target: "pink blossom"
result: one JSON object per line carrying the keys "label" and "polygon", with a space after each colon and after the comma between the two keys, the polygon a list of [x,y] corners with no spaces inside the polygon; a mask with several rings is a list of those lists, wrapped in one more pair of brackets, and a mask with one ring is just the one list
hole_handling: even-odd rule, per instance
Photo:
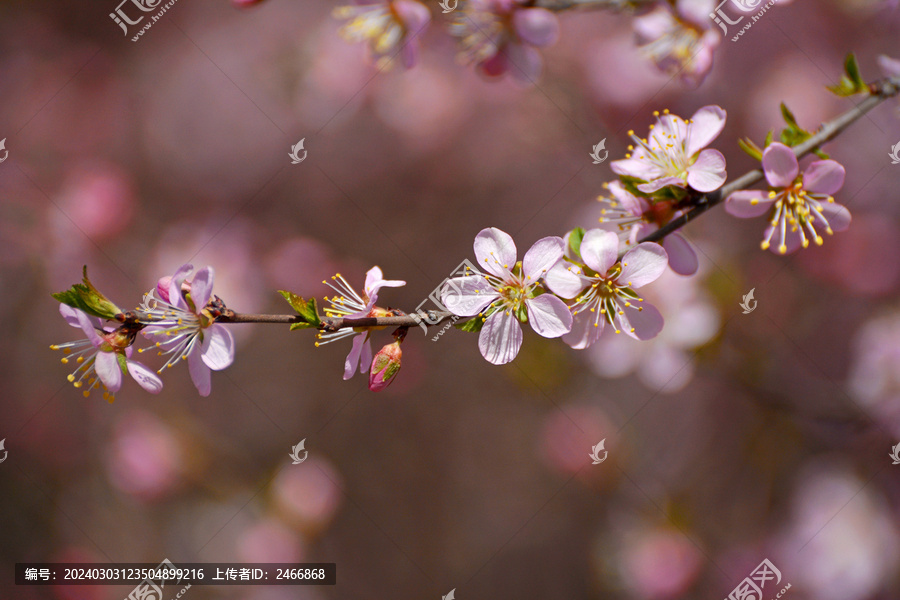
{"label": "pink blossom", "polygon": [[[769,221],[761,247],[782,254],[790,253],[801,247],[807,248],[811,238],[818,246],[824,242],[816,227],[823,228],[828,235],[848,229],[851,219],[850,212],[843,206],[834,202],[832,195],[842,187],[845,175],[843,166],[832,160],[822,160],[811,163],[804,173],[800,173],[798,160],[793,151],[783,144],[776,142],[769,145],[763,154],[762,165],[770,191],[744,190],[733,193],[726,200],[725,208],[728,213],[739,218],[752,218],[766,214]],[[773,246],[770,241],[777,236],[778,243]]]}
{"label": "pink blossom", "polygon": [[624,331],[632,337],[643,340],[653,338],[663,329],[663,318],[655,307],[646,302],[633,291],[656,280],[664,271],[668,260],[665,249],[654,243],[642,243],[627,251],[620,262],[618,258],[619,240],[615,233],[594,228],[585,233],[580,248],[580,258],[584,263],[559,262],[546,273],[546,282],[549,289],[560,297],[575,299],[571,306],[574,322],[571,332],[562,340],[577,350],[587,348],[599,339],[606,323],[611,325],[616,333]]}
{"label": "pink blossom", "polygon": [[703,0],[699,3],[693,0],[679,0],[672,5],[660,2],[654,10],[633,20],[633,26],[637,36],[640,49],[660,70],[671,75],[676,75],[684,82],[692,86],[698,86],[710,71],[713,61],[713,54],[720,41],[720,36],[712,27],[708,14],[714,10],[714,2]]}
{"label": "pink blossom", "polygon": [[201,396],[208,396],[211,390],[211,370],[223,370],[232,364],[234,359],[234,339],[226,326],[215,322],[215,317],[208,306],[213,298],[214,269],[210,266],[204,267],[195,274],[191,281],[186,280],[193,270],[193,265],[185,264],[178,269],[173,276],[160,278],[155,289],[145,295],[142,303],[136,312],[141,322],[147,324],[142,333],[155,343],[161,354],[170,356],[168,360],[158,373],[173,366],[183,359],[187,360],[191,379]]}
{"label": "pink blossom", "polygon": [[336,18],[350,20],[340,29],[340,34],[349,41],[366,43],[378,69],[388,68],[398,52],[405,67],[410,68],[415,64],[417,56],[417,48],[413,40],[426,30],[430,20],[430,13],[427,7],[415,0],[358,0],[356,5],[342,6],[335,8],[333,13]]}
{"label": "pink blossom", "polygon": [[560,28],[556,15],[544,8],[524,6],[520,0],[469,0],[450,29],[452,33],[460,38],[464,56],[471,62],[476,63],[483,74],[490,76],[499,76],[508,72],[518,80],[530,83],[539,77],[542,67],[542,58],[536,48],[553,45],[558,40]]}
{"label": "pink blossom", "polygon": [[[661,227],[674,218],[681,216],[684,210],[675,210],[672,200],[646,198],[633,195],[617,180],[607,186],[611,194],[611,198],[601,197],[597,199],[607,206],[601,210],[600,222],[614,224],[621,242],[628,246],[635,244],[638,240]],[[673,232],[663,239],[662,244],[667,253],[670,267],[673,271],[681,275],[693,275],[699,267],[699,261],[696,253],[690,243],[679,232]]]}
{"label": "pink blossom", "polygon": [[521,264],[517,264],[517,250],[513,240],[507,233],[492,227],[478,232],[473,245],[478,264],[484,267],[486,273],[479,272],[448,280],[441,290],[442,301],[451,312],[462,317],[477,317],[482,319],[483,325],[479,338],[479,348],[483,357],[493,364],[501,365],[511,362],[519,352],[523,340],[520,322],[528,321],[539,335],[549,338],[559,337],[569,332],[572,326],[572,316],[563,301],[550,294],[542,294],[538,281],[564,256],[564,243],[560,237],[547,237],[537,241],[527,252]]}
{"label": "pink blossom", "polygon": [[62,350],[66,355],[61,361],[66,364],[73,359],[80,366],[67,378],[77,388],[83,387],[85,380],[88,385],[83,391],[83,396],[88,397],[92,389],[102,386],[105,390],[103,396],[110,402],[114,402],[114,395],[121,387],[123,373],[128,373],[145,390],[156,395],[162,388],[162,382],[152,371],[137,361],[131,360],[133,335],[121,329],[104,328],[102,319],[90,317],[82,311],[60,303],[60,313],[69,325],[80,329],[86,334],[86,339],[50,346],[54,350]]}
{"label": "pink blossom", "polygon": [[641,181],[637,188],[641,192],[651,194],[667,186],[682,188],[690,187],[700,192],[710,192],[721,186],[726,179],[725,158],[719,151],[705,148],[718,137],[725,125],[726,112],[718,106],[711,105],[699,109],[688,122],[665,111],[661,117],[657,111],[657,125],[651,127],[649,139],[638,138],[631,130],[629,134],[637,144],[637,148],[623,160],[612,161],[611,168],[615,173]]}
{"label": "pink blossom", "polygon": [[385,345],[375,356],[372,362],[369,384],[370,391],[376,392],[384,390],[393,382],[401,367],[402,352],[399,340],[389,344]]}
{"label": "pink blossom", "polygon": [[[334,284],[322,281],[341,295],[324,299],[331,303],[331,307],[324,310],[328,317],[357,318],[376,316],[373,312],[376,308],[379,290],[383,287],[399,287],[405,285],[405,280],[384,280],[381,268],[375,265],[367,272],[363,294],[359,295],[339,273],[331,278]],[[369,339],[370,333],[369,329],[343,328],[335,332],[317,334],[316,346],[349,337],[354,337],[350,352],[346,358],[343,379],[348,381],[356,372],[358,368],[361,373],[366,373],[373,359],[371,344]]]}
{"label": "pink blossom", "polygon": [[900,60],[889,57],[885,55],[880,55],[877,60],[880,67],[885,76],[891,78],[900,78]]}

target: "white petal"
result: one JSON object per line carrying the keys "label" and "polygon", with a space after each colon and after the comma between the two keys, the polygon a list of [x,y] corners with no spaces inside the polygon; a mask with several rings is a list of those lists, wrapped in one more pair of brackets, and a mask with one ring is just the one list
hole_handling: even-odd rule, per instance
{"label": "white petal", "polygon": [[561,260],[564,254],[565,245],[561,237],[554,236],[550,236],[537,241],[526,253],[523,259],[523,267],[522,272],[529,283],[533,283],[539,279],[552,267]]}
{"label": "white petal", "polygon": [[522,329],[516,317],[503,310],[499,310],[486,319],[479,337],[479,348],[483,357],[493,364],[500,365],[509,363],[516,357],[522,344],[523,336]]}
{"label": "white petal", "polygon": [[452,314],[465,317],[477,315],[492,302],[499,297],[499,294],[482,275],[471,275],[447,280],[441,288],[441,298],[443,303]]}
{"label": "white petal", "polygon": [[499,229],[491,227],[483,230],[477,234],[474,244],[474,250],[479,270],[483,269],[503,279],[508,279],[508,271],[513,268],[517,260],[517,249],[511,236]]}
{"label": "white petal", "polygon": [[543,294],[526,302],[529,321],[535,332],[544,337],[551,338],[559,337],[569,332],[572,327],[573,318],[569,309],[561,299],[551,294]]}
{"label": "white petal", "polygon": [[234,340],[230,331],[226,326],[219,324],[214,324],[203,333],[201,356],[202,360],[210,369],[217,370],[221,370],[226,368],[231,365],[234,359]]}

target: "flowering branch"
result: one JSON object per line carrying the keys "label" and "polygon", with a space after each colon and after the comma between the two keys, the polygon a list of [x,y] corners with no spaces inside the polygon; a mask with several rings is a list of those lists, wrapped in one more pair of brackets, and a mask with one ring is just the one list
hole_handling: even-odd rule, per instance
{"label": "flowering branch", "polygon": [[[455,316],[450,311],[430,311],[401,316],[349,318],[322,318],[318,330],[332,332],[345,328],[365,327],[369,328],[384,327],[415,327],[423,324],[427,326],[435,325],[446,319]],[[304,319],[300,315],[277,314],[247,314],[225,311],[217,321],[221,323],[265,323],[288,324],[304,323]]]}
{"label": "flowering branch", "polygon": [[[609,164],[619,178],[605,185],[612,197],[603,198],[602,227],[573,229],[563,237],[549,236],[538,240],[520,259],[512,236],[492,226],[479,231],[474,242],[475,263],[465,261],[430,297],[440,310],[419,310],[424,302],[411,313],[377,305],[380,289],[404,286],[406,281],[385,279],[379,266],[371,268],[359,293],[340,273],[323,282],[334,291],[321,315],[316,300],[285,290],[278,291],[297,314],[245,314],[233,312],[213,291],[214,269],[183,265],[173,275],[161,278],[133,311],[122,310],[91,284],[85,267],[83,282],[55,295],[65,321],[85,334],[82,340],[50,346],[63,352],[62,364],[74,361],[76,368],[67,378],[86,395],[98,388],[111,401],[127,373],[151,394],[161,391],[160,374],[184,360],[201,395],[210,394],[211,371],[225,369],[234,361],[234,340],[227,323],[271,323],[316,330],[316,346],[341,340],[352,341],[344,366],[344,379],[369,371],[369,390],[379,391],[389,386],[401,368],[401,345],[411,327],[429,327],[451,318],[434,340],[452,325],[479,334],[479,352],[494,365],[514,361],[523,341],[523,322],[544,338],[558,338],[576,350],[590,347],[609,329],[641,341],[655,338],[664,327],[663,315],[637,292],[661,277],[666,269],[687,277],[698,271],[697,253],[676,230],[714,206],[724,203],[726,212],[740,218],[766,216],[768,224],[761,247],[782,254],[825,242],[822,233],[830,235],[850,227],[851,213],[832,196],[844,185],[845,169],[819,149],[884,100],[900,94],[900,61],[882,57],[880,61],[887,78],[870,85],[863,81],[853,56],[849,55],[841,83],[828,89],[841,96],[867,94],[856,107],[821,125],[814,134],[801,128],[786,105],[781,108],[787,126],[775,142],[770,131],[762,148],[749,140],[741,140],[741,146],[763,166],[727,183],[725,155],[710,146],[724,129],[727,112],[715,104],[700,108],[687,121],[664,110],[645,139],[629,132],[634,142],[625,157]],[[166,361],[155,373],[130,357],[138,333],[152,344],[137,352],[154,351]],[[393,326],[392,341],[373,354],[371,335]],[[811,152],[821,157],[801,172],[798,160]],[[765,179],[768,190],[746,189]]]}
{"label": "flowering branch", "polygon": [[[792,148],[796,157],[801,158],[817,150],[824,144],[832,140],[852,124],[886,100],[900,94],[900,76],[885,79],[870,86],[870,95],[856,106],[830,121],[823,123],[815,134],[805,141]],[[715,191],[701,196],[695,200],[695,206],[681,216],[670,221],[662,227],[641,238],[639,242],[659,242],[711,208],[721,203],[734,192],[745,189],[765,178],[763,170],[756,168]]]}

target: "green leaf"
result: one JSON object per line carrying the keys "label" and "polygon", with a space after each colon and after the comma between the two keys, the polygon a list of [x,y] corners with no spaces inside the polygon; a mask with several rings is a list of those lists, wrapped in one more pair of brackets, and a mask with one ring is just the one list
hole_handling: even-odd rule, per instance
{"label": "green leaf", "polygon": [[482,329],[484,322],[483,317],[477,316],[462,323],[453,324],[457,329],[468,332],[478,332]]}
{"label": "green leaf", "polygon": [[291,325],[291,330],[313,327],[317,327],[321,325],[321,321],[318,314],[317,305],[315,298],[307,300],[291,292],[284,290],[279,290],[279,292],[298,314],[301,317],[302,321]]}
{"label": "green leaf", "polygon": [[123,374],[128,374],[127,359],[124,353],[120,353],[116,352],[116,357],[118,364]]}
{"label": "green leaf", "polygon": [[821,150],[820,148],[815,148],[812,152],[816,154],[819,157],[825,160],[829,159],[829,155]]}
{"label": "green leaf", "polygon": [[758,161],[762,161],[762,151],[753,141],[748,138],[743,139],[739,139],[738,143],[742,150],[743,150],[749,155]]}
{"label": "green leaf", "polygon": [[785,103],[782,102],[780,106],[782,115],[786,123],[793,129],[799,129],[799,126],[794,115],[790,110]]}
{"label": "green leaf", "polygon": [[845,60],[844,69],[845,73],[842,76],[838,84],[831,86],[826,86],[827,89],[839,96],[845,97],[861,93],[869,93],[869,87],[863,79],[860,72],[854,53],[849,53]]}
{"label": "green leaf", "polygon": [[772,143],[773,137],[773,131],[769,131],[765,139],[764,143],[764,147],[766,148]]}
{"label": "green leaf", "polygon": [[580,257],[580,248],[585,232],[584,228],[578,227],[570,231],[568,242],[569,240],[569,246],[574,256]]}
{"label": "green leaf", "polygon": [[60,302],[77,309],[81,310],[89,315],[113,321],[123,311],[98,291],[90,281],[87,274],[86,264],[83,268],[83,283],[73,285],[70,289],[60,292],[51,294],[51,296]]}
{"label": "green leaf", "polygon": [[849,53],[845,60],[845,71],[849,79],[859,88],[863,89],[867,87],[866,83],[863,79],[855,56],[853,53]]}

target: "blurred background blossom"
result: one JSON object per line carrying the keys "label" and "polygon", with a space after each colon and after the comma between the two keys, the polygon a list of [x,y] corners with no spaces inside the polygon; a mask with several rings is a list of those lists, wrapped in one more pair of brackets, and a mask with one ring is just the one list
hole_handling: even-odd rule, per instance
{"label": "blurred background blossom", "polygon": [[[277,288],[322,298],[322,280],[339,271],[356,283],[373,264],[408,285],[384,294],[386,305],[413,310],[471,251],[471,238],[488,225],[512,233],[520,249],[576,226],[595,227],[609,165],[591,165],[589,151],[604,138],[612,161],[626,153],[628,130],[647,131],[654,109],[687,115],[710,103],[728,110],[726,129],[713,145],[726,156],[731,178],[758,165],[734,141],[780,128],[779,102],[785,101],[807,129],[853,105],[823,90],[838,79],[844,54],[855,51],[867,79],[878,78],[877,55],[896,55],[900,17],[895,0],[779,2],[736,42],[702,37],[718,31],[690,1],[658,8],[695,26],[704,54],[690,86],[657,68],[637,42],[632,16],[592,11],[558,15],[557,43],[538,47],[541,76],[524,86],[510,77],[489,79],[458,61],[458,47],[434,2],[415,68],[380,71],[367,61],[365,47],[341,40],[332,2],[271,0],[239,9],[224,0],[179,1],[135,44],[108,17],[116,5],[10,1],[0,6],[0,129],[10,156],[0,166],[0,304],[5,326],[0,352],[0,436],[9,455],[0,466],[0,598],[121,600],[130,590],[116,587],[13,587],[12,565],[25,561],[336,561],[339,585],[333,588],[191,588],[189,598],[437,598],[457,587],[456,597],[668,599],[723,598],[766,556],[779,567],[796,600],[886,600],[900,596],[900,494],[887,453],[900,439],[900,320],[897,316],[900,170],[886,155],[900,137],[898,103],[885,103],[824,149],[848,171],[837,200],[853,212],[852,228],[797,256],[775,257],[758,250],[760,227],[713,210],[685,228],[702,265],[694,278],[668,273],[643,291],[668,321],[660,337],[646,344],[610,334],[586,353],[530,333],[516,362],[501,368],[484,363],[473,335],[452,329],[435,341],[412,330],[404,344],[404,368],[391,388],[373,396],[363,378],[341,381],[345,346],[314,347],[312,336],[273,326],[235,324],[236,364],[213,375],[213,394],[200,398],[184,368],[171,369],[157,397],[130,386],[111,404],[74,393],[49,346],[70,333],[49,294],[76,282],[85,263],[98,287],[122,306],[135,306],[156,281],[185,262],[216,269],[216,294],[238,312],[287,312]],[[303,438],[311,455],[293,466],[288,451]],[[291,166],[288,151],[302,138],[310,156]],[[737,304],[752,287],[759,306],[745,316]],[[588,453],[605,438],[608,459],[592,466]],[[389,332],[373,333],[375,348],[391,341]]]}

